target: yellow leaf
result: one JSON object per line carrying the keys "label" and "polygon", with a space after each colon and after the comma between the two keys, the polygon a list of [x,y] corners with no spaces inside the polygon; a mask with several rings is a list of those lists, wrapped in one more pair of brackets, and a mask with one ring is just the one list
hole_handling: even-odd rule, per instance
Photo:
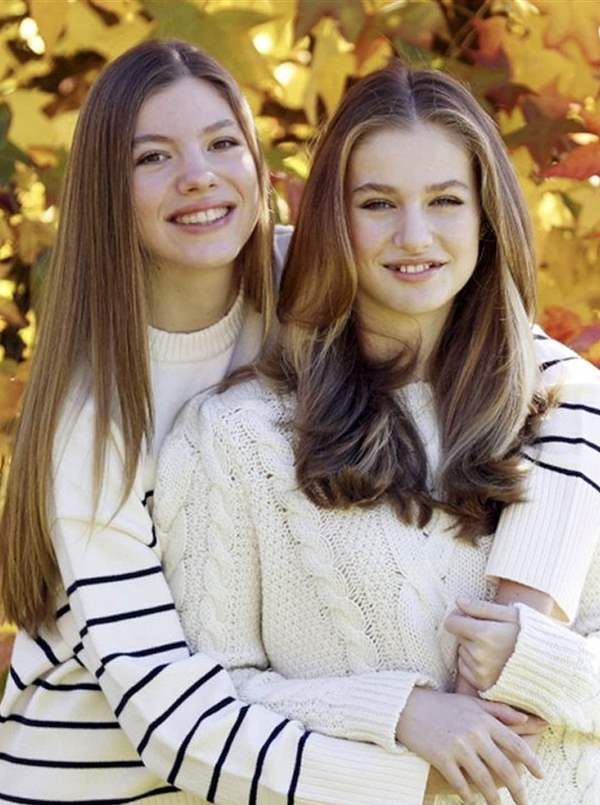
{"label": "yellow leaf", "polygon": [[66,23],[69,3],[68,0],[53,0],[53,2],[48,2],[48,0],[29,0],[30,13],[36,22],[40,33],[44,41],[46,52],[51,52],[54,48],[59,36],[64,28]]}
{"label": "yellow leaf", "polygon": [[306,94],[305,110],[310,123],[317,124],[317,96],[322,98],[329,118],[333,115],[345,88],[347,77],[352,74],[355,68],[355,57],[352,51],[354,47],[342,37],[334,20],[324,16],[312,30],[315,37],[315,45],[311,67],[311,74]]}
{"label": "yellow leaf", "polygon": [[68,2],[67,26],[65,33],[56,44],[55,55],[71,56],[79,50],[89,49],[91,44],[94,50],[110,60],[114,59],[127,49],[133,46],[149,36],[152,29],[152,23],[139,14],[126,14],[118,23],[108,27],[99,15],[89,5],[79,2]]}

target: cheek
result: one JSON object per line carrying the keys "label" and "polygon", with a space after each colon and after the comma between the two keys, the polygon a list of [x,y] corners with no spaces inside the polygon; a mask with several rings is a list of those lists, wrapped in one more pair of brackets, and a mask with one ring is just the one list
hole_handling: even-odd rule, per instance
{"label": "cheek", "polygon": [[381,224],[375,221],[366,219],[359,215],[351,215],[349,223],[350,235],[355,256],[358,261],[363,261],[368,260],[373,253],[378,251],[379,246],[383,238],[383,228]]}

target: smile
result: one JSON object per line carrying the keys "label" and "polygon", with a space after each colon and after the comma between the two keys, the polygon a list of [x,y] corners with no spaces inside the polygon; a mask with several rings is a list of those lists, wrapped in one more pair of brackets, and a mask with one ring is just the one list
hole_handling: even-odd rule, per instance
{"label": "smile", "polygon": [[233,207],[224,206],[220,206],[202,210],[175,215],[169,219],[171,223],[186,225],[207,225],[223,219],[232,211]]}
{"label": "smile", "polygon": [[442,267],[443,263],[439,262],[435,262],[427,262],[416,264],[384,264],[384,267],[389,270],[402,274],[413,275],[423,274],[435,269]]}

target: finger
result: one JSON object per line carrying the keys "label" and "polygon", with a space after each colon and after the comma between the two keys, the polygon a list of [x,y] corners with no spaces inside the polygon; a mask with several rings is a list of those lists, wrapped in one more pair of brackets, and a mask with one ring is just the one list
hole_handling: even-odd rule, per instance
{"label": "finger", "polygon": [[503,724],[511,727],[524,724],[528,718],[527,714],[517,710],[508,705],[496,702],[489,702],[482,699],[478,699],[479,705],[489,714],[493,716]]}
{"label": "finger", "polygon": [[446,617],[444,624],[446,630],[460,638],[468,640],[476,640],[480,637],[481,629],[481,623],[475,618],[473,618],[454,612]]}
{"label": "finger", "polygon": [[478,599],[471,599],[465,596],[459,596],[455,601],[462,612],[476,619],[491,620],[502,622],[509,622],[518,623],[518,611],[514,606],[499,604]]}
{"label": "finger", "polygon": [[469,686],[475,690],[475,694],[476,696],[479,689],[478,680],[469,666],[460,655],[457,664],[458,670],[462,678],[467,682]]}
{"label": "finger", "polygon": [[527,714],[527,721],[522,724],[515,725],[510,728],[518,735],[539,735],[546,731],[549,725],[546,721],[536,716]]}
{"label": "finger", "polygon": [[544,774],[537,756],[523,739],[510,730],[498,724],[498,728],[492,732],[492,737],[496,743],[500,746],[513,758],[524,765],[533,775],[539,779],[543,778]]}
{"label": "finger", "polygon": [[468,776],[471,783],[484,797],[487,805],[501,805],[501,800],[496,785],[490,772],[484,763],[477,755],[473,754],[465,758],[463,763],[461,760],[461,766]]}
{"label": "finger", "polygon": [[516,805],[527,805],[527,800],[525,787],[513,762],[499,748],[492,740],[488,740],[480,750],[480,755],[486,766],[490,771],[494,773],[498,781],[505,785],[509,791]]}
{"label": "finger", "polygon": [[473,793],[466,779],[458,765],[453,763],[447,767],[436,767],[440,773],[460,798],[466,803],[476,802]]}

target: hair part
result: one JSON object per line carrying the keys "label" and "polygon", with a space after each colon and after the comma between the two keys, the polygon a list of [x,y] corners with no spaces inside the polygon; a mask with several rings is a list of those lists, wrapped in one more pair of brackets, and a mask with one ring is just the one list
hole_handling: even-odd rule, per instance
{"label": "hair part", "polygon": [[134,47],[108,65],[93,86],[79,116],[64,183],[58,236],[45,286],[38,340],[16,437],[0,530],[4,547],[0,554],[0,594],[5,618],[31,632],[53,617],[59,574],[49,528],[54,440],[68,394],[81,372],[85,378],[95,405],[94,457],[94,511],[98,505],[110,428],[116,419],[124,444],[124,476],[123,501],[132,488],[143,442],[151,437],[153,412],[147,336],[150,270],[136,224],[132,188],[132,146],[138,113],[145,99],[182,78],[193,77],[211,84],[228,103],[246,139],[255,162],[259,188],[259,214],[255,228],[235,262],[246,296],[263,315],[266,326],[275,305],[271,266],[272,236],[268,178],[250,110],[234,79],[215,60],[190,45],[177,41],[149,41]]}
{"label": "hair part", "polygon": [[[258,370],[282,387],[296,393],[296,462],[299,485],[311,500],[324,507],[367,505],[386,497],[405,521],[425,523],[436,505],[457,515],[460,535],[471,540],[493,530],[503,506],[523,499],[523,470],[518,449],[529,439],[548,402],[535,394],[538,378],[531,329],[535,308],[535,262],[528,213],[513,169],[494,123],[465,88],[453,78],[433,70],[410,70],[396,62],[358,82],[349,90],[317,144],[283,278],[278,310],[283,327],[281,342],[263,361]],[[479,189],[482,218],[480,249],[474,274],[457,296],[428,366],[441,433],[442,458],[438,473],[439,499],[434,499],[427,489],[427,458],[414,421],[395,391],[410,380],[416,360],[414,347],[402,346],[394,360],[376,361],[364,350],[364,332],[354,309],[359,279],[350,236],[344,186],[350,158],[358,142],[372,131],[388,127],[410,128],[419,122],[439,126],[457,137],[471,156]]]}

